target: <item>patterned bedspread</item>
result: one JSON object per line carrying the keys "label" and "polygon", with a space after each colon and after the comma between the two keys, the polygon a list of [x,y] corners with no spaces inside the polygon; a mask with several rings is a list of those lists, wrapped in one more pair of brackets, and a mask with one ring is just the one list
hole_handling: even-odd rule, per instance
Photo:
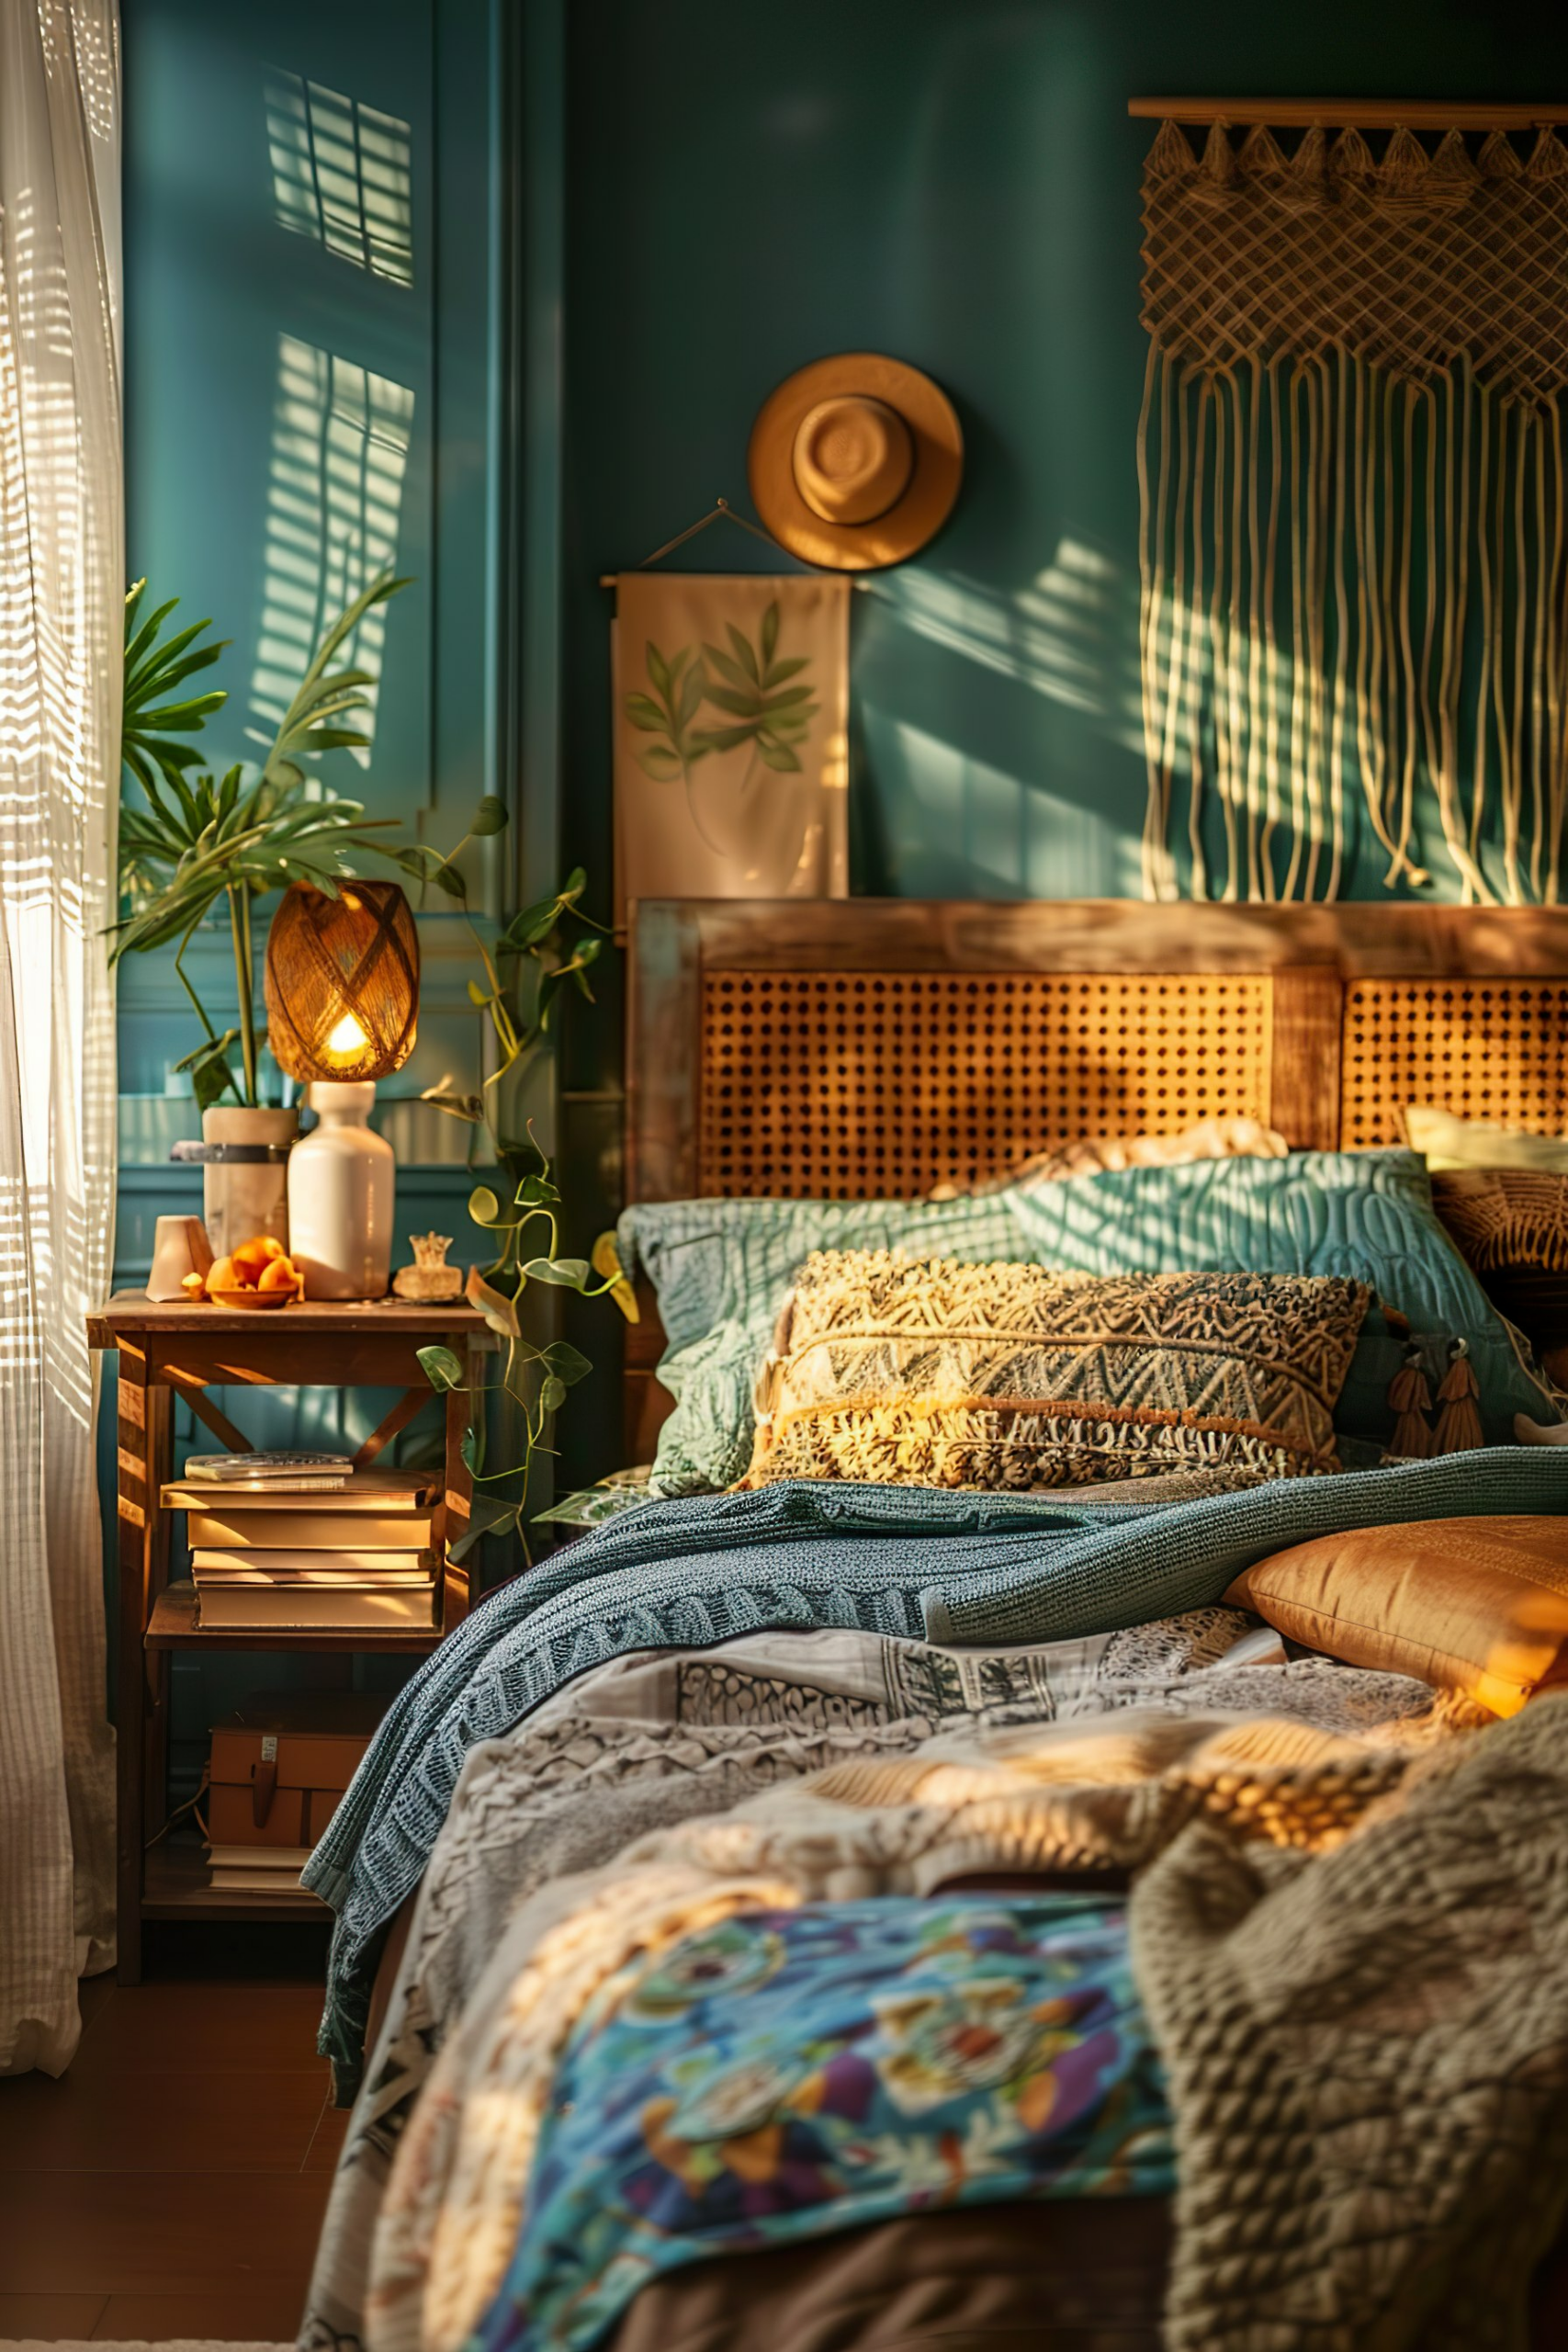
{"label": "patterned bedspread", "polygon": [[1132,1979],[1124,1907],[1084,1897],[957,1895],[931,1901],[888,1898],[739,1915],[624,1973],[590,2000],[562,2058],[530,2179],[527,2219],[496,2298],[472,2339],[474,2352],[587,2352],[650,2278],[690,2262],[938,2208],[1027,2197],[1168,2194],[1176,2177],[1164,2084]]}
{"label": "patterned bedspread", "polygon": [[[474,1747],[424,1879],[387,2018],[351,2122],[333,2192],[302,2340],[314,2347],[359,2343],[375,2254],[388,2178],[418,2098],[521,1909],[536,1904],[570,1918],[573,1892],[631,1845],[680,1825],[715,1817],[831,1767],[874,1767],[904,1759],[938,1736],[985,1726],[1092,1724],[1099,1718],[1151,1711],[1174,1726],[1219,1713],[1331,1728],[1372,1748],[1432,1738],[1459,1714],[1437,1707],[1425,1685],[1306,1661],[1287,1665],[1277,1638],[1239,1613],[1214,1607],[1127,1631],[1048,1645],[960,1650],[855,1632],[763,1634],[702,1651],[663,1649],[613,1660],[541,1708],[512,1736]],[[498,2202],[497,2278],[517,2241],[517,2198]],[[1128,1755],[1110,1747],[1080,1769],[1128,1774]]]}

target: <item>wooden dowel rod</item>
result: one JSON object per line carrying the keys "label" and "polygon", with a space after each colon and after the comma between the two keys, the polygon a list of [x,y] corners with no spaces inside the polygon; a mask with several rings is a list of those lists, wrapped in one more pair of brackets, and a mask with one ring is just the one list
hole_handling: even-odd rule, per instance
{"label": "wooden dowel rod", "polygon": [[1517,104],[1349,98],[1243,98],[1141,96],[1129,99],[1128,113],[1134,119],[1172,119],[1179,123],[1264,124],[1275,127],[1354,127],[1362,129],[1525,130],[1546,124],[1568,123],[1568,105],[1521,102]]}

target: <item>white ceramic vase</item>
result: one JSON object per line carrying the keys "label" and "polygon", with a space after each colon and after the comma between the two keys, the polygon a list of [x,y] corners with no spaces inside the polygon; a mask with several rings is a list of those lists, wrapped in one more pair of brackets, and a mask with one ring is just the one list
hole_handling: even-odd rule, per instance
{"label": "white ceramic vase", "polygon": [[394,1216],[395,1162],[392,1147],[366,1124],[376,1096],[374,1083],[314,1082],[308,1090],[310,1105],[318,1114],[318,1126],[292,1148],[288,1173],[290,1254],[302,1275],[306,1300],[356,1300],[379,1298],[388,1292]]}

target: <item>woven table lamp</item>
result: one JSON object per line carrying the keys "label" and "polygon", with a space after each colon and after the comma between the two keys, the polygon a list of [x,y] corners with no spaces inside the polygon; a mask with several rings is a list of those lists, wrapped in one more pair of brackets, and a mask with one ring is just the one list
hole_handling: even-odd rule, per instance
{"label": "woven table lamp", "polygon": [[287,890],[272,923],[265,961],[265,989],[271,1051],[285,1072],[309,1082],[308,1097],[320,1123],[290,1153],[288,1185],[291,1255],[302,1273],[306,1298],[347,1300],[379,1297],[388,1291],[394,1213],[394,1166],[391,1147],[367,1125],[377,1080],[401,1068],[413,1049],[417,1027],[420,953],[412,910],[397,884],[353,879],[333,898],[299,882]]}
{"label": "woven table lamp", "polygon": [[354,1082],[386,1077],[407,1062],[416,1039],[419,985],[419,946],[413,918],[403,892],[394,882],[345,880],[336,899],[301,882],[285,892],[271,926],[264,962],[270,1048],[282,1069],[298,1080]]}

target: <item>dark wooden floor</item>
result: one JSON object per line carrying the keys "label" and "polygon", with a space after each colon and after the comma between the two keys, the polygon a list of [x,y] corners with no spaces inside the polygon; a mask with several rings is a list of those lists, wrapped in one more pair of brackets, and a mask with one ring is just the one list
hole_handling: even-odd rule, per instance
{"label": "dark wooden floor", "polygon": [[[83,1986],[86,2030],[66,2076],[0,2079],[0,2337],[288,2341],[295,2335],[345,2116],[330,2107],[327,2066],[313,2051],[321,2002],[320,1941],[271,1928],[209,1952],[210,1974],[160,1973],[133,1989],[102,1977]],[[205,1954],[186,1939],[167,1968],[202,1967]],[[231,1973],[262,1965],[265,1977]]]}

